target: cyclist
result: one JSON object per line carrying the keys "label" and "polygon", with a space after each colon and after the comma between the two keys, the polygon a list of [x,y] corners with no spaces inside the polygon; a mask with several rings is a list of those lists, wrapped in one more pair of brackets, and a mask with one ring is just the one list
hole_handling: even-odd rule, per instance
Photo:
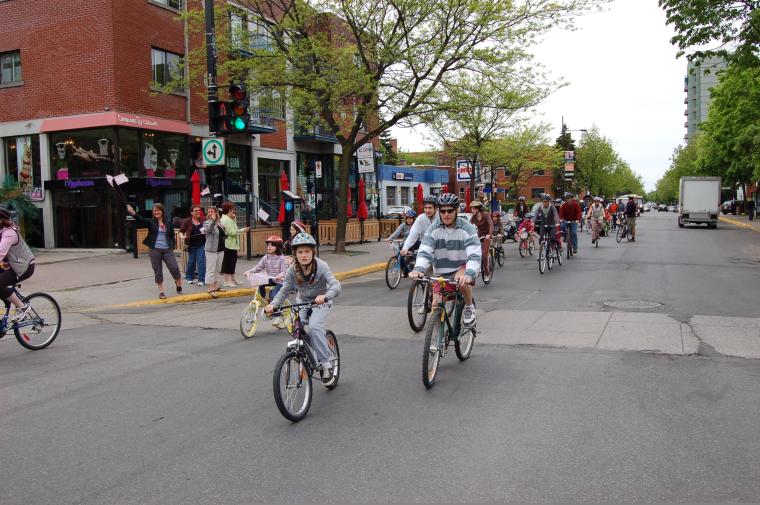
{"label": "cyclist", "polygon": [[[405,221],[399,225],[395,231],[388,237],[387,241],[391,242],[396,239],[406,239],[409,235],[415,221],[417,214],[414,210],[410,209],[405,212]],[[408,268],[404,254],[400,259],[400,265],[402,270],[402,274],[404,277],[408,277]]]}
{"label": "cyclist", "polygon": [[419,247],[422,238],[437,217],[437,210],[436,210],[438,198],[434,195],[429,195],[424,198],[423,205],[423,213],[417,217],[402,247],[401,255],[406,256],[409,252],[416,251]]}
{"label": "cyclist", "polygon": [[516,227],[520,225],[522,221],[530,211],[530,209],[527,205],[525,196],[520,196],[518,199],[518,203],[515,209],[514,214],[517,218],[517,222]]}
{"label": "cyclist", "polygon": [[505,234],[504,225],[501,218],[501,211],[493,211],[491,215],[493,224],[493,236],[501,235]]}
{"label": "cyclist", "polygon": [[559,216],[563,224],[568,241],[568,247],[572,247],[573,254],[577,254],[578,239],[577,234],[578,222],[583,218],[582,210],[573,193],[565,193],[565,203],[562,204],[559,210]]}
{"label": "cyclist", "polygon": [[[272,235],[265,240],[267,253],[258,263],[254,268],[248,270],[243,274],[246,276],[264,271],[268,277],[268,283],[259,285],[258,290],[262,299],[266,299],[266,286],[272,286],[269,299],[273,299],[277,295],[282,286],[282,283],[288,269],[288,264],[285,257],[282,253],[283,240],[280,236]],[[277,318],[272,321],[272,325],[282,328],[282,322],[280,318]]]}
{"label": "cyclist", "polygon": [[322,381],[329,384],[333,377],[331,358],[331,352],[326,340],[326,320],[332,305],[332,300],[340,294],[341,286],[325,261],[315,257],[316,241],[312,236],[306,233],[300,233],[290,240],[295,259],[287,271],[282,288],[274,299],[264,309],[265,313],[270,314],[283,303],[291,293],[297,293],[296,303],[314,303],[318,305],[309,310],[301,310],[300,316],[304,324],[308,325],[306,330],[310,338],[317,360],[321,364]]}
{"label": "cyclist", "polygon": [[631,237],[630,241],[635,241],[636,235],[636,219],[638,212],[638,206],[636,200],[633,198],[629,198],[627,203],[625,207],[625,213],[629,229],[630,229]]}
{"label": "cyclist", "polygon": [[0,207],[0,259],[0,296],[15,307],[15,312],[9,317],[8,322],[12,324],[22,320],[29,314],[30,306],[21,301],[10,287],[32,276],[35,269],[35,257],[21,235],[18,227],[13,221],[10,212],[4,207]]}
{"label": "cyclist", "polygon": [[481,241],[483,269],[486,276],[490,274],[488,267],[488,255],[491,241],[493,234],[494,226],[493,221],[489,213],[483,211],[484,204],[478,200],[471,202],[470,207],[473,214],[470,221],[477,229],[478,235]]}
{"label": "cyclist", "polygon": [[588,209],[586,216],[590,221],[592,225],[592,244],[595,244],[599,237],[602,225],[602,221],[605,217],[606,213],[600,197],[595,197],[594,202]]}
{"label": "cyclist", "polygon": [[549,240],[554,242],[561,254],[562,246],[557,234],[560,224],[559,215],[555,205],[553,205],[551,195],[544,193],[541,204],[535,216],[535,220],[539,230],[539,240],[542,240],[545,233],[549,233]]}
{"label": "cyclist", "polygon": [[[458,218],[459,199],[455,194],[445,193],[438,198],[439,216],[424,236],[418,254],[415,268],[409,277],[420,278],[431,265],[435,275],[447,276],[453,274],[454,281],[458,283],[465,302],[465,308],[463,314],[463,327],[473,327],[476,322],[475,308],[473,304],[473,283],[480,269],[482,257],[477,229],[465,219]],[[438,284],[433,284],[433,291],[440,302],[440,288]]]}

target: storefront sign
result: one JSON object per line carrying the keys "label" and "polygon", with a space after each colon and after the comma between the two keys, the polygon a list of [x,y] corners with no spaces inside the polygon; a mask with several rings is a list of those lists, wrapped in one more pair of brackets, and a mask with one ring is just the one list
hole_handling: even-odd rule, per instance
{"label": "storefront sign", "polygon": [[467,160],[460,160],[456,162],[456,172],[458,181],[469,181],[471,177],[472,170],[471,163]]}
{"label": "storefront sign", "polygon": [[95,187],[95,180],[65,180],[65,187],[69,189],[76,189],[88,187]]}
{"label": "storefront sign", "polygon": [[374,173],[374,151],[373,147],[371,143],[366,143],[357,149],[358,173]]}
{"label": "storefront sign", "polygon": [[317,179],[318,178],[322,178],[322,162],[320,161],[315,161],[314,165]]}
{"label": "storefront sign", "polygon": [[172,181],[167,179],[147,179],[147,185],[153,187],[171,187],[172,183]]}
{"label": "storefront sign", "polygon": [[393,180],[404,181],[413,181],[414,179],[414,174],[402,172],[394,172],[393,175]]}
{"label": "storefront sign", "polygon": [[163,131],[188,135],[192,132],[190,126],[187,122],[166,119],[155,117],[110,111],[100,113],[69,116],[46,119],[42,121],[40,132],[48,132],[110,126],[121,126]]}

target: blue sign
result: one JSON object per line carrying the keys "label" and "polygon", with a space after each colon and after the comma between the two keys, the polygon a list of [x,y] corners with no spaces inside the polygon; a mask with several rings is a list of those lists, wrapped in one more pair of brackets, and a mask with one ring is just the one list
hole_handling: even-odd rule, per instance
{"label": "blue sign", "polygon": [[489,187],[487,186],[483,188],[483,193],[491,193],[492,191],[493,190]]}
{"label": "blue sign", "polygon": [[285,204],[285,208],[288,212],[293,210],[293,204],[291,201],[287,201]]}

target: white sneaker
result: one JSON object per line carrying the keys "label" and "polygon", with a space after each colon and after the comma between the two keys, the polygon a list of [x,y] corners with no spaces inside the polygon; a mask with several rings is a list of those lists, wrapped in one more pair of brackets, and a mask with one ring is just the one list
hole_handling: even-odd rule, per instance
{"label": "white sneaker", "polygon": [[465,306],[463,314],[463,325],[465,328],[469,328],[473,327],[476,323],[476,312],[474,306]]}
{"label": "white sneaker", "polygon": [[233,280],[233,282],[234,286],[238,286],[242,285],[242,282],[241,282],[237,280]]}
{"label": "white sneaker", "polygon": [[31,309],[31,306],[27,304],[21,307],[22,308],[17,308],[13,315],[9,316],[8,322],[12,324],[19,322],[26,318],[28,316]]}
{"label": "white sneaker", "polygon": [[186,280],[187,284],[193,285],[195,281],[193,280],[195,279],[192,279],[187,281]]}
{"label": "white sneaker", "polygon": [[203,285],[204,287],[205,283],[200,281],[198,282],[198,286],[202,287]]}
{"label": "white sneaker", "polygon": [[272,319],[272,323],[271,324],[276,327],[281,329],[284,328],[284,322],[282,318],[283,317],[276,317]]}
{"label": "white sneaker", "polygon": [[323,367],[322,372],[322,382],[325,384],[329,384],[333,379],[333,373],[332,368],[329,368]]}

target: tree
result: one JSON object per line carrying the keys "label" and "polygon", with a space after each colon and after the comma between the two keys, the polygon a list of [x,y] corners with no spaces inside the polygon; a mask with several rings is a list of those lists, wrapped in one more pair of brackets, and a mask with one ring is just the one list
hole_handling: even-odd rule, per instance
{"label": "tree", "polygon": [[592,195],[611,196],[610,179],[611,173],[619,160],[618,156],[609,140],[601,134],[596,126],[593,127],[582,135],[580,145],[576,150],[576,160],[575,175],[577,184],[585,186]]}
{"label": "tree", "polygon": [[703,142],[701,133],[690,138],[689,143],[685,146],[679,146],[675,149],[671,159],[671,164],[669,168],[657,182],[653,198],[659,202],[671,202],[677,200],[679,191],[680,178],[684,176],[711,175],[703,172],[703,169],[698,162],[702,142]]}
{"label": "tree", "polygon": [[[348,183],[353,154],[363,144],[396,125],[408,126],[417,123],[420,117],[442,109],[441,90],[464,73],[487,71],[509,76],[517,63],[528,57],[524,49],[554,25],[569,26],[574,16],[597,4],[598,0],[385,0],[369,2],[362,0],[239,0],[235,3],[265,20],[264,32],[260,36],[272,42],[248,49],[249,57],[226,59],[219,64],[222,73],[243,78],[253,90],[274,89],[287,98],[300,123],[321,124],[334,133],[341,148],[338,176],[338,194],[336,252],[345,251],[346,207]],[[223,45],[225,37],[217,37],[217,52],[226,55]]]}
{"label": "tree", "polygon": [[758,55],[760,48],[760,0],[659,0],[658,4],[665,10],[667,24],[672,25],[677,33],[670,41],[679,48],[677,56],[687,55],[690,60],[701,60],[711,56],[718,56],[730,62],[746,66],[757,66],[760,62]]}
{"label": "tree", "polygon": [[382,159],[384,164],[393,165],[397,165],[399,160],[397,152],[392,148],[391,141],[390,132],[386,130],[379,135],[380,148],[383,155]]}

